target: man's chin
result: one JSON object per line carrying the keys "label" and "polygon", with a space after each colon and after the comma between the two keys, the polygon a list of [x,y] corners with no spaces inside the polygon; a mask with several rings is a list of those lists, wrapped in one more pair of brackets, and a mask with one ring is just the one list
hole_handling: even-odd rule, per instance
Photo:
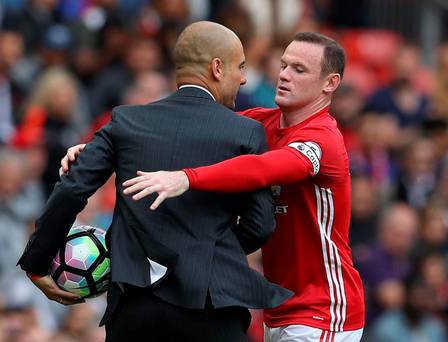
{"label": "man's chin", "polygon": [[288,102],[284,97],[277,95],[276,95],[274,99],[275,103],[280,107],[285,106],[289,103]]}

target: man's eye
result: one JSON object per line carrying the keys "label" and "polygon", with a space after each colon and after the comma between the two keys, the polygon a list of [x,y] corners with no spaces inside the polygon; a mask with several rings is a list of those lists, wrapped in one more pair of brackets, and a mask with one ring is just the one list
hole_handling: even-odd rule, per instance
{"label": "man's eye", "polygon": [[300,68],[296,68],[295,71],[298,73],[303,73],[304,71],[304,70]]}
{"label": "man's eye", "polygon": [[282,69],[280,70],[284,70],[286,67],[286,65],[285,64],[281,64],[280,68]]}

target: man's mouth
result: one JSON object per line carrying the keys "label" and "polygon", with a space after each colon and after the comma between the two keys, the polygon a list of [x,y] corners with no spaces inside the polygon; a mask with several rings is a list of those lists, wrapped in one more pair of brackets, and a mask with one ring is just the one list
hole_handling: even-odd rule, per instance
{"label": "man's mouth", "polygon": [[288,89],[290,88],[288,88],[284,86],[280,85],[276,88],[279,90],[283,92],[291,91]]}

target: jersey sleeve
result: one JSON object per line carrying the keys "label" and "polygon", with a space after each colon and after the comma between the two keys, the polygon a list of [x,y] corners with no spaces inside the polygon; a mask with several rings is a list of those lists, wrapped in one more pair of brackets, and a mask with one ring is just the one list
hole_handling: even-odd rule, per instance
{"label": "jersey sleeve", "polygon": [[190,189],[206,191],[225,192],[240,192],[253,191],[270,185],[279,184],[287,184],[296,182],[311,177],[315,174],[315,167],[310,160],[304,154],[294,147],[286,146],[286,147],[264,153],[260,155],[243,155],[209,166],[190,169],[184,169],[189,179],[190,185]]}

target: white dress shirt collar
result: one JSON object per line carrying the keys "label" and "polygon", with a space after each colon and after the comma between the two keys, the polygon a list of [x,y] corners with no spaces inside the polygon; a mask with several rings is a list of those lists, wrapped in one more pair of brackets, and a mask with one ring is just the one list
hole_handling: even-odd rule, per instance
{"label": "white dress shirt collar", "polygon": [[179,87],[179,89],[180,89],[188,87],[191,87],[198,88],[204,91],[210,95],[215,102],[216,100],[212,93],[207,89],[201,86],[193,84],[186,84]]}

